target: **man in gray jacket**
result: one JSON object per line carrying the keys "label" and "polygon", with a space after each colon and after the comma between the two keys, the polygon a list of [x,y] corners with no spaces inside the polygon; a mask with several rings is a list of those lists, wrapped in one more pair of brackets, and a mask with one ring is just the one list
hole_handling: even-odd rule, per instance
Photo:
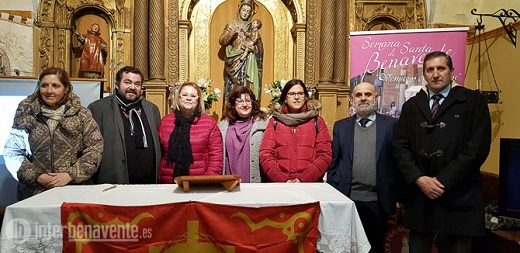
{"label": "man in gray jacket", "polygon": [[95,183],[130,184],[150,184],[157,183],[158,171],[161,154],[160,144],[157,130],[161,118],[158,107],[145,99],[142,95],[143,75],[139,69],[131,66],[125,66],[116,73],[116,85],[113,95],[106,97],[94,102],[88,106],[99,126],[105,140],[102,160],[99,169],[93,178]]}

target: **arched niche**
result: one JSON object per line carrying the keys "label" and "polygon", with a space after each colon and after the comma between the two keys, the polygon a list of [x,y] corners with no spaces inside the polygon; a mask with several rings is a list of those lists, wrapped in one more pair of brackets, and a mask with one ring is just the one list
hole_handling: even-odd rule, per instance
{"label": "arched niche", "polygon": [[[104,73],[103,78],[108,79],[110,78],[110,63],[112,58],[111,51],[112,53],[111,40],[111,33],[113,25],[109,16],[101,9],[88,6],[76,10],[72,16],[71,21],[71,59],[70,63],[71,63],[70,73],[71,77],[81,77],[79,68],[83,49],[87,45],[82,45],[74,34],[76,31],[85,36],[93,24],[98,24],[100,28],[100,36],[105,42],[107,46],[106,52],[107,52],[104,58]],[[105,92],[109,92],[110,87],[105,87]]]}
{"label": "arched niche", "polygon": [[50,0],[40,2],[38,9],[37,19],[35,23],[38,28],[39,44],[38,48],[39,58],[39,71],[52,66],[63,68],[69,72],[72,77],[78,77],[79,61],[75,50],[79,45],[74,35],[74,30],[84,34],[93,22],[100,24],[100,30],[109,50],[107,56],[104,75],[105,83],[105,91],[111,90],[113,77],[118,68],[123,65],[131,65],[131,48],[132,23],[130,18],[134,1],[115,0],[79,1],[75,0]]}
{"label": "arched niche", "polygon": [[400,23],[397,22],[391,18],[387,17],[377,17],[368,23],[367,26],[366,30],[368,31],[387,30],[395,30],[402,29]]}
{"label": "arched niche", "polygon": [[351,3],[354,8],[351,9],[350,16],[352,31],[386,30],[405,29],[413,29],[426,28],[426,9],[424,0],[380,0],[370,1],[356,0]]}
{"label": "arched niche", "polygon": [[[199,1],[191,1],[180,6],[179,47],[180,68],[179,81],[190,80],[196,81],[200,78],[209,78],[213,81],[212,85],[222,90],[224,82],[223,72],[224,66],[221,47],[218,41],[221,34],[228,22],[235,20],[240,0],[231,0],[227,1],[221,0],[201,0]],[[304,1],[256,0],[258,7],[257,13],[252,18],[262,20],[260,32],[264,46],[262,86],[275,80],[297,78],[304,79],[305,53],[305,22]],[[222,98],[212,108],[210,112],[213,116],[220,118],[222,110]],[[262,94],[262,106],[266,106],[271,98],[267,95]]]}

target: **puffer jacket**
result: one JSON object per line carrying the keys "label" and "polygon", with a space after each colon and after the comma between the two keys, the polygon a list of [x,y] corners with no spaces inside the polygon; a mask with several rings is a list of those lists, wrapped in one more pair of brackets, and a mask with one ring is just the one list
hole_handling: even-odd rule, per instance
{"label": "puffer jacket", "polygon": [[[200,117],[196,118],[190,128],[190,141],[192,148],[194,163],[190,165],[190,175],[222,175],[223,154],[221,133],[214,119],[203,112]],[[174,164],[168,164],[167,159],[168,154],[169,138],[175,127],[175,113],[170,113],[161,120],[158,131],[163,155],[160,162],[160,166],[159,183],[173,183],[173,176]]]}
{"label": "puffer jacket", "polygon": [[[275,119],[271,118],[265,131],[260,149],[260,158],[261,168],[265,173],[268,181],[277,182],[284,182],[298,178],[302,182],[315,182],[322,181],[322,179],[332,161],[332,153],[331,138],[325,121],[321,117],[317,117],[318,129],[316,133],[316,126],[313,118],[297,126],[286,126],[280,121],[277,122],[275,130],[274,125]],[[309,109],[318,110],[322,107],[320,103],[307,103]]]}
{"label": "puffer jacket", "polygon": [[17,173],[19,181],[18,192],[18,199],[24,199],[46,190],[45,186],[39,184],[37,180],[40,175],[52,172],[58,173],[67,172],[73,179],[69,184],[86,184],[91,183],[91,178],[96,171],[101,161],[103,148],[103,138],[100,131],[89,110],[81,106],[79,98],[74,94],[65,104],[64,116],[51,136],[47,123],[47,119],[41,112],[41,103],[38,98],[31,96],[20,102],[15,115],[13,129],[23,130],[27,133],[32,157],[24,157],[20,168]]}

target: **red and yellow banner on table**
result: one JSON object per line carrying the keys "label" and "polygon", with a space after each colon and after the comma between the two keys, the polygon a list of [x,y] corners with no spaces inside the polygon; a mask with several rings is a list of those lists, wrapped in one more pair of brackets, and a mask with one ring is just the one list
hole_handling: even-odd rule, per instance
{"label": "red and yellow banner on table", "polygon": [[316,252],[317,238],[319,234],[318,227],[318,220],[320,209],[318,202],[299,205],[255,208],[213,204],[198,202],[186,202],[149,206],[113,206],[90,204],[64,203],[61,208],[61,220],[63,228],[63,252],[169,252],[209,252],[296,252],[300,253],[309,252]]}

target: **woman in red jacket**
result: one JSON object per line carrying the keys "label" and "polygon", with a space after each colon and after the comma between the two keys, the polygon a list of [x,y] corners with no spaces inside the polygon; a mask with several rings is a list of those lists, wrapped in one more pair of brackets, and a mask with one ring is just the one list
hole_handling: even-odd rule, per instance
{"label": "woman in red jacket", "polygon": [[172,183],[174,178],[178,176],[191,175],[217,175],[222,174],[223,155],[221,134],[215,120],[204,112],[204,100],[201,89],[196,83],[190,82],[185,82],[175,91],[173,102],[175,111],[162,119],[158,130],[163,154],[160,163],[159,183]]}
{"label": "woman in red jacket", "polygon": [[321,181],[331,162],[332,156],[331,138],[326,123],[322,118],[318,116],[318,112],[321,108],[321,102],[314,100],[309,100],[309,95],[306,87],[302,81],[294,79],[287,82],[284,87],[279,101],[283,101],[283,104],[276,104],[274,113],[265,131],[260,149],[260,161],[262,169],[265,173],[268,181],[293,183],[304,182],[314,182]]}

